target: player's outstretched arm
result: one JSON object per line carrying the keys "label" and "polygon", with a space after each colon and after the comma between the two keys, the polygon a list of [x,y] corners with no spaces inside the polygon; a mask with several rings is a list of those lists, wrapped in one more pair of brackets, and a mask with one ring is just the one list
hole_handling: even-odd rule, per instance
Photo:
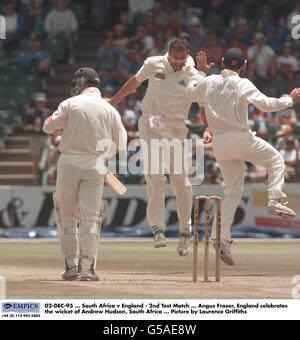
{"label": "player's outstretched arm", "polygon": [[253,104],[257,108],[262,111],[267,112],[275,112],[280,111],[292,106],[296,103],[300,101],[300,89],[293,90],[290,96],[278,98],[269,97],[260,92],[255,86],[252,82],[246,79],[242,79],[243,83],[240,89],[239,97],[243,97],[247,100],[249,104]]}
{"label": "player's outstretched arm", "polygon": [[137,89],[141,84],[136,78],[135,76],[134,76],[130,78],[124,85],[116,94],[116,95],[112,97],[113,98],[107,100],[110,104],[114,106],[121,102],[121,101],[129,95],[135,92]]}

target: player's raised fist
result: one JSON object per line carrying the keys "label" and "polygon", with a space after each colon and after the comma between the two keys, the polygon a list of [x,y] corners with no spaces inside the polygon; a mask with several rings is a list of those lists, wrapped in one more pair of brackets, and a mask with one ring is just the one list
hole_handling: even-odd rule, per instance
{"label": "player's raised fist", "polygon": [[297,103],[300,102],[300,88],[297,88],[293,90],[290,95],[294,102],[295,105]]}

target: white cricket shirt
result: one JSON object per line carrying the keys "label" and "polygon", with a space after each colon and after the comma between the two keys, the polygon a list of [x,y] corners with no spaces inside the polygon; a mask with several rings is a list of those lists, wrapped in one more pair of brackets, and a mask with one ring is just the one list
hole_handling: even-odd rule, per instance
{"label": "white cricket shirt", "polygon": [[195,86],[201,79],[205,77],[205,74],[195,69],[190,63],[180,71],[176,72],[175,73],[168,61],[167,56],[161,56],[157,57],[151,57],[146,60],[141,68],[136,75],[136,79],[140,82],[142,82],[149,79],[149,85],[142,104],[142,110],[144,117],[149,117],[153,115],[160,115],[166,118],[176,118],[184,120],[187,119],[192,102],[187,95],[191,87]]}
{"label": "white cricket shirt", "polygon": [[114,151],[121,151],[127,149],[127,133],[122,123],[120,115],[115,108],[111,106],[108,102],[102,99],[100,91],[95,87],[91,87],[86,89],[79,95],[68,99],[60,104],[58,110],[49,118],[45,121],[43,129],[45,133],[52,134],[55,130],[59,128],[63,129],[62,138],[58,149],[63,153],[76,154],[82,154],[100,156],[104,154],[100,146],[109,145],[109,141],[113,141],[117,150]]}
{"label": "white cricket shirt", "polygon": [[221,72],[221,75],[213,75],[205,78],[200,81],[197,86],[192,87],[188,95],[191,101],[195,102],[199,102],[200,106],[205,106],[207,121],[211,132],[215,134],[225,133],[233,129],[244,130],[251,130],[248,121],[248,105],[252,103],[255,107],[264,112],[277,112],[293,106],[293,101],[290,96],[279,98],[281,99],[267,97],[257,89],[252,82],[245,78],[241,78],[236,72],[226,69]]}

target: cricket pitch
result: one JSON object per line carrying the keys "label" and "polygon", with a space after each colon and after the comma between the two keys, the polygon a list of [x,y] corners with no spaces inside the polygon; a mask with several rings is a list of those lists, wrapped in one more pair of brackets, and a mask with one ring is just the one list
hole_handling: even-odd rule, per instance
{"label": "cricket pitch", "polygon": [[103,239],[100,245],[97,269],[100,278],[100,282],[62,282],[63,262],[58,243],[51,241],[0,241],[0,275],[6,278],[8,299],[184,299],[291,299],[293,286],[292,281],[293,277],[300,274],[300,240],[269,240],[265,241],[245,240],[237,240],[233,246],[233,250],[236,266],[232,268],[222,265],[222,283],[214,283],[214,253],[211,249],[211,283],[203,283],[203,243],[199,248],[200,259],[199,278],[198,283],[192,283],[192,254],[182,259],[176,253],[177,242],[171,239],[167,248],[155,250],[151,239],[135,239],[123,240]]}

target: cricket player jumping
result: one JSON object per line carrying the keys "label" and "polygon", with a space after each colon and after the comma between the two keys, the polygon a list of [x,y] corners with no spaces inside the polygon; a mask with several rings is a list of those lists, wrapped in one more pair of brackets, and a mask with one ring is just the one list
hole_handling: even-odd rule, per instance
{"label": "cricket player jumping", "polygon": [[[222,260],[228,265],[233,266],[234,262],[231,252],[231,228],[238,205],[242,197],[244,182],[245,162],[251,162],[267,169],[269,181],[269,187],[268,191],[269,199],[268,207],[270,214],[280,216],[286,220],[296,216],[294,211],[287,207],[286,196],[282,191],[284,183],[285,164],[282,155],[268,143],[255,135],[251,130],[248,121],[248,105],[252,104],[261,111],[272,112],[280,111],[292,106],[300,100],[300,89],[293,90],[289,97],[284,97],[279,99],[267,97],[258,90],[250,80],[240,77],[247,63],[243,52],[238,49],[229,49],[225,55],[221,75],[214,75],[201,80],[197,87],[192,88],[188,98],[195,102],[199,102],[201,106],[205,106],[207,123],[213,135],[213,150],[223,176],[226,188],[222,206]],[[216,221],[215,221],[212,234],[212,240],[216,239]]]}
{"label": "cricket player jumping", "polygon": [[[167,244],[165,236],[165,187],[166,179],[164,174],[150,173],[151,162],[157,162],[154,153],[158,153],[158,150],[151,150],[151,141],[166,139],[170,141],[176,139],[183,143],[187,138],[187,129],[185,123],[192,102],[187,97],[188,89],[196,85],[199,81],[212,66],[206,64],[206,54],[201,54],[198,59],[201,72],[194,68],[194,62],[189,55],[189,47],[186,40],[180,38],[174,40],[170,47],[168,55],[148,58],[137,74],[130,79],[114,97],[109,100],[112,105],[116,105],[128,95],[134,92],[145,80],[149,80],[148,88],[142,106],[143,115],[140,119],[139,124],[140,137],[147,146],[147,151],[143,148],[145,161],[149,167],[146,175],[148,199],[147,218],[154,235],[154,243],[156,248],[165,247]],[[187,172],[183,170],[181,174],[175,174],[170,168],[170,182],[177,201],[177,209],[180,225],[180,232],[178,251],[179,256],[186,256],[190,250],[191,229],[192,189]],[[170,158],[170,163],[175,164],[174,153]]]}
{"label": "cricket player jumping", "polygon": [[97,87],[100,81],[99,76],[96,71],[90,68],[81,68],[75,73],[73,81],[72,97],[61,103],[57,111],[44,123],[44,132],[51,134],[63,129],[62,139],[59,147],[61,154],[58,164],[58,172],[54,202],[59,238],[65,261],[66,269],[63,275],[64,280],[98,281],[99,279],[95,271],[102,218],[102,200],[105,175],[105,162],[107,155],[103,150],[98,151],[99,142],[108,145],[109,141],[114,142],[115,152],[125,150],[127,146],[127,133],[121,122],[120,114],[106,101],[101,98],[101,94]]}

